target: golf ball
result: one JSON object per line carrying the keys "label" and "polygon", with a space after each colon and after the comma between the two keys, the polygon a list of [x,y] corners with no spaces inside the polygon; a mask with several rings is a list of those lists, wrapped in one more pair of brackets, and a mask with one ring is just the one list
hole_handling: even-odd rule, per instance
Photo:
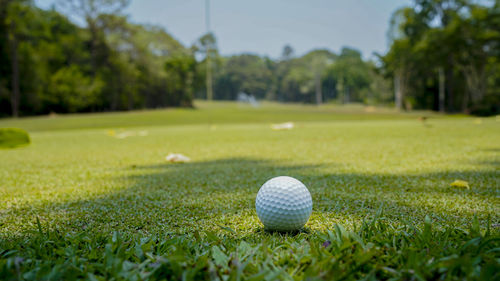
{"label": "golf ball", "polygon": [[294,178],[286,176],[280,176],[268,180],[260,189],[257,195],[255,204],[258,217],[264,225],[266,229],[272,230],[285,231],[294,230],[302,228],[308,220],[312,211],[312,198],[310,193],[306,186],[301,182]]}

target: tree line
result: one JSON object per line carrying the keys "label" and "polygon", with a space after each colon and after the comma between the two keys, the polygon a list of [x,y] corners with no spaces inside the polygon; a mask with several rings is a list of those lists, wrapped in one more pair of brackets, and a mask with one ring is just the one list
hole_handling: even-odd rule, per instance
{"label": "tree line", "polygon": [[[122,12],[129,2],[122,0],[66,0],[58,2],[54,8],[46,10],[36,7],[32,0],[0,0],[0,115],[11,115],[15,116],[42,114],[125,110],[171,106],[191,106],[192,96],[185,92],[173,90],[166,70],[165,62],[168,58],[189,56],[190,52],[162,28],[156,26],[131,23]],[[84,28],[69,20],[67,14],[86,22]]]}
{"label": "tree line", "polygon": [[[326,49],[317,49],[299,57],[294,56],[293,48],[287,45],[283,48],[283,52],[280,58],[276,60],[248,53],[224,57],[217,55],[216,47],[212,59],[214,66],[214,99],[234,100],[240,92],[252,95],[259,99],[273,100],[283,102],[300,102],[320,104],[326,102],[332,102],[346,103],[350,102],[381,103],[391,102],[392,97],[390,86],[377,68],[374,62],[363,60],[361,53],[354,49],[345,47],[337,54]],[[198,98],[205,98],[207,94],[203,86],[195,95]],[[199,63],[202,70],[206,67],[205,59]],[[203,76],[200,81],[204,80],[205,71],[200,71],[199,75]]]}
{"label": "tree line", "polygon": [[396,106],[400,108],[424,108],[444,112],[461,112],[487,115],[500,113],[500,1],[442,0],[414,0],[414,6],[398,9],[392,16],[389,34],[391,45],[389,52],[381,57],[382,69],[386,77],[394,80],[394,88],[396,95]]}
{"label": "tree line", "polygon": [[[290,45],[284,47],[280,58],[274,59],[249,53],[227,56],[219,55],[215,34],[210,33],[203,35],[191,46],[183,46],[162,27],[132,23],[123,12],[128,0],[62,0],[51,10],[40,9],[29,0],[0,0],[0,116],[12,116],[60,113],[110,111],[175,106],[192,106],[193,98],[225,100],[235,100],[240,92],[263,99],[285,102],[323,103],[328,102],[345,103],[356,102],[368,104],[392,104],[401,109],[429,109],[447,112],[463,112],[481,114],[497,114],[500,109],[500,9],[499,0],[490,3],[461,0],[415,0],[413,5],[398,10],[392,15],[389,33],[390,49],[386,55],[377,54],[376,59],[366,61],[357,49],[344,47],[338,54],[326,49],[317,49],[298,57]],[[69,15],[86,23],[83,27],[68,19]]]}

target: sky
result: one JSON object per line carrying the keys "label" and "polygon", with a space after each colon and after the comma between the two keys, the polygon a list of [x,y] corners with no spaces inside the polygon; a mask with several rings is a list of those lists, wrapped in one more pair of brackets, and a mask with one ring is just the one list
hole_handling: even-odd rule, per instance
{"label": "sky", "polygon": [[[284,45],[289,44],[295,51],[295,55],[302,55],[314,49],[325,48],[338,53],[343,45],[359,49],[365,58],[370,58],[374,52],[383,54],[388,50],[387,33],[391,14],[400,7],[411,4],[411,0],[254,0],[250,1],[234,0],[210,0],[210,26],[217,38],[219,51],[223,56],[242,53],[254,53],[275,58],[280,58]],[[133,22],[160,25],[184,45],[189,46],[206,32],[205,0],[132,0],[125,12]],[[55,0],[35,0],[41,8],[49,8]]]}

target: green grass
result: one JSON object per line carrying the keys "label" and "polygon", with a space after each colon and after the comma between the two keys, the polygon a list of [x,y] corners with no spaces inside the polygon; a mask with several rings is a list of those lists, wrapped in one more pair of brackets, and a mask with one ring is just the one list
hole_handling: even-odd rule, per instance
{"label": "green grass", "polygon": [[212,103],[198,100],[195,104],[196,109],[169,109],[142,111],[134,111],[118,113],[104,113],[88,115],[75,114],[71,115],[66,115],[62,118],[58,115],[53,115],[19,119],[0,119],[3,127],[18,127],[32,132],[37,131],[106,128],[124,128],[144,126],[169,126],[211,124],[242,124],[297,121],[326,121],[390,119],[394,118],[403,119],[412,119],[422,115],[440,117],[430,112],[420,112],[402,115],[389,108],[378,108],[373,112],[373,107],[366,107],[359,105],[340,106],[324,105],[319,107],[311,105],[285,105],[276,103],[264,102],[262,107],[255,108],[247,105],[230,102],[218,102]]}
{"label": "green grass", "polygon": [[[399,279],[406,280],[445,279],[498,279],[500,270],[500,122],[494,118],[477,119],[440,116],[427,113],[399,114],[388,109],[377,109],[375,113],[367,113],[363,107],[311,106],[266,104],[259,109],[228,103],[199,103],[196,110],[182,109],[0,120],[0,127],[18,127],[30,131],[32,145],[0,152],[0,280],[66,280],[79,278],[93,280],[190,279],[253,280],[330,279]],[[289,175],[297,178],[307,185],[313,197],[313,213],[304,230],[294,233],[278,233],[264,231],[254,211],[254,200],[260,186],[268,179],[279,175]],[[168,164],[164,159],[169,152],[182,153],[192,158],[192,163]],[[272,131],[269,123],[295,120],[296,127],[289,131]],[[449,186],[455,179],[468,181],[470,189]],[[431,118],[424,123],[416,119],[423,114]],[[116,136],[126,132],[130,137],[121,139]]]}

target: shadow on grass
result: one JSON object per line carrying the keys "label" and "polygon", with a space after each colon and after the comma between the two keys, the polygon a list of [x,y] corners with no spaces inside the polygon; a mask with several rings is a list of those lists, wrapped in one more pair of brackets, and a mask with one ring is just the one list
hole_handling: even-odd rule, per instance
{"label": "shadow on grass", "polygon": [[491,166],[491,167],[496,169],[500,175],[500,157],[499,159],[495,159],[484,161],[477,162],[477,164],[487,166]]}
{"label": "shadow on grass", "polygon": [[[265,233],[254,211],[254,199],[261,185],[270,178],[281,175],[293,176],[302,181],[310,189],[313,199],[313,214],[305,231],[310,231],[330,228],[336,223],[358,222],[382,209],[384,218],[395,223],[413,222],[419,225],[427,214],[437,223],[443,225],[467,226],[475,215],[484,223],[490,216],[493,223],[498,223],[500,210],[495,201],[498,196],[498,172],[491,169],[472,171],[448,171],[420,174],[364,174],[325,172],[335,170],[335,166],[315,165],[297,165],[262,159],[231,158],[211,161],[180,164],[158,164],[143,166],[132,166],[128,168],[126,177],[115,179],[126,184],[125,188],[83,200],[62,203],[55,202],[44,205],[31,205],[25,209],[10,210],[9,216],[26,216],[27,211],[35,213],[50,227],[66,231],[96,230],[102,232],[118,231],[162,234],[187,233],[196,230],[220,231],[220,225],[240,233]],[[470,180],[471,190],[452,188],[448,185],[456,179]]]}
{"label": "shadow on grass", "polygon": [[483,151],[488,152],[495,152],[500,153],[500,147],[498,148],[489,148],[483,149]]}

